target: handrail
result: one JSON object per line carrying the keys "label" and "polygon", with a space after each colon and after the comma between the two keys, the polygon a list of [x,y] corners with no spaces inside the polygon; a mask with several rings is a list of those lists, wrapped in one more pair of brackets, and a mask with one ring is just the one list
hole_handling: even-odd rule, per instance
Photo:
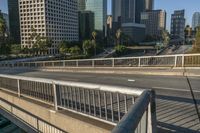
{"label": "handrail", "polygon": [[40,78],[35,78],[22,76],[18,76],[6,75],[0,74],[0,77],[15,79],[21,80],[32,81],[44,83],[48,83],[50,84],[54,83],[58,85],[63,85],[77,87],[90,89],[92,90],[107,91],[115,93],[129,94],[130,95],[139,96],[141,95],[143,91],[146,91],[143,89],[132,88],[130,87],[118,86],[102,85],[91,83],[76,82],[70,81],[62,81],[50,79]]}
{"label": "handrail", "polygon": [[47,67],[63,67],[61,68],[70,67],[92,67],[90,68],[99,67],[139,67],[137,68],[144,67],[153,67],[157,66],[164,67],[200,67],[200,54],[179,54],[175,55],[167,55],[151,56],[131,57],[111,58],[88,59],[72,60],[64,60],[46,61],[26,62],[0,62],[0,66],[3,67],[29,67],[34,68]]}
{"label": "handrail", "polygon": [[[132,106],[128,113],[127,113],[117,125],[112,131],[112,133],[130,133],[136,130],[138,126],[138,125],[142,118],[144,114],[144,113],[148,108],[148,107],[150,100],[150,92],[148,91],[144,91],[134,104]],[[142,129],[147,131],[148,130],[147,128],[149,127],[142,127],[147,129]],[[147,122],[149,122],[148,120]]]}
{"label": "handrail", "polygon": [[[47,104],[54,107],[56,112],[59,109],[67,110],[77,114],[78,115],[82,115],[86,117],[101,121],[108,124],[115,125],[119,122],[119,125],[121,122],[125,126],[123,121],[126,121],[130,116],[135,118],[130,118],[135,125],[129,130],[134,130],[136,126],[139,128],[137,122],[141,123],[145,120],[143,127],[151,127],[144,133],[152,133],[155,124],[152,118],[155,113],[155,106],[153,102],[152,102],[155,97],[152,97],[153,94],[152,91],[148,90],[126,87],[114,86],[101,85],[85,83],[77,82],[60,81],[48,79],[38,78],[25,77],[21,76],[0,75],[0,90],[7,91],[16,94],[20,97],[24,97],[29,98],[33,100]],[[141,118],[140,117],[142,113],[145,119]]]}

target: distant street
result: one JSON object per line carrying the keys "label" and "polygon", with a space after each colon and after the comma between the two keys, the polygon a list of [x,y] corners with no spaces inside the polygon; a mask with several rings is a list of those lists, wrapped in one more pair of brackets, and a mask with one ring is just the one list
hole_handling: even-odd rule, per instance
{"label": "distant street", "polygon": [[[47,72],[31,71],[27,72],[24,70],[13,71],[7,70],[0,70],[0,74],[12,74],[31,77],[35,77],[52,79],[59,80],[68,81],[83,82],[101,84],[120,86],[127,86],[137,88],[141,88],[152,89],[156,90],[157,97],[156,102],[157,100],[157,113],[158,125],[159,129],[158,133],[170,133],[174,132],[179,133],[196,133],[200,132],[200,123],[198,119],[197,113],[195,109],[194,103],[192,99],[191,94],[188,83],[185,77],[181,76],[150,76],[136,75],[132,75],[100,74],[77,73],[59,72]],[[197,99],[199,110],[200,108],[200,77],[190,77],[189,80],[192,86],[192,88],[195,94],[195,98]]]}

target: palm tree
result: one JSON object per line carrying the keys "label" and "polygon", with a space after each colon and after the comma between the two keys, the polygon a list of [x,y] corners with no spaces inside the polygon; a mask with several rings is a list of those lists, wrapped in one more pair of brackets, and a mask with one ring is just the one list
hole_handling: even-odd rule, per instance
{"label": "palm tree", "polygon": [[116,45],[119,45],[120,41],[121,33],[122,32],[121,29],[118,29],[116,33],[117,43]]}
{"label": "palm tree", "polygon": [[98,32],[94,31],[92,33],[93,40],[93,44],[95,49],[95,57],[96,55],[96,39],[97,33]]}
{"label": "palm tree", "polygon": [[6,26],[5,20],[3,18],[2,13],[0,13],[0,39],[3,39],[1,40],[0,41],[4,42],[5,40]]}

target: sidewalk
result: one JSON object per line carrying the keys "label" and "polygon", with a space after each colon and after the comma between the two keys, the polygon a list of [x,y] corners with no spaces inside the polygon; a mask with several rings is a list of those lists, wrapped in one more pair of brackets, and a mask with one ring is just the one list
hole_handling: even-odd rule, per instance
{"label": "sidewalk", "polygon": [[200,69],[193,69],[189,68],[189,69],[186,68],[185,70],[180,68],[174,68],[176,69],[170,68],[104,68],[106,67],[102,68],[64,68],[56,67],[58,68],[53,67],[55,68],[40,68],[36,70],[45,71],[49,71],[64,72],[68,72],[89,73],[114,74],[128,74],[145,75],[155,75],[172,76],[183,76],[183,75],[187,76],[191,76],[200,77]]}

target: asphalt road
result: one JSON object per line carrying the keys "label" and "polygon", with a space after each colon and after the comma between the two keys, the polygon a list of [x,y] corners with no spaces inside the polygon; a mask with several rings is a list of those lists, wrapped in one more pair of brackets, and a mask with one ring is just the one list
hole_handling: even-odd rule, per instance
{"label": "asphalt road", "polygon": [[[186,78],[182,76],[152,76],[134,75],[100,74],[77,73],[57,72],[46,72],[30,71],[20,70],[16,71],[6,70],[1,70],[0,73],[3,74],[10,74],[26,76],[31,77],[36,77],[68,81],[82,82],[120,86],[127,86],[137,88],[155,89],[157,96],[156,102],[157,106],[158,131],[158,133],[199,133],[200,131],[200,124],[191,94],[190,90],[189,85]],[[200,111],[200,77],[189,77],[189,81],[191,85],[193,91],[198,104],[199,109]]]}

